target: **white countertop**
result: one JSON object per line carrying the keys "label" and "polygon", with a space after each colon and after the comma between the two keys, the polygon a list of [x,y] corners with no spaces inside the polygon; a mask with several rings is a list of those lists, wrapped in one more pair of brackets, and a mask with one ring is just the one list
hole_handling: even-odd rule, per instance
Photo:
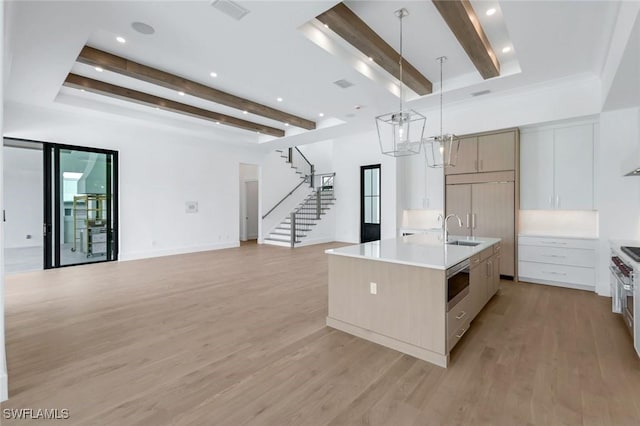
{"label": "white countertop", "polygon": [[598,237],[588,236],[562,235],[558,234],[544,233],[520,233],[517,237],[526,237],[549,238],[569,239],[590,240],[598,240]]}
{"label": "white countertop", "polygon": [[481,242],[476,246],[461,246],[444,244],[441,235],[427,234],[418,234],[397,238],[377,241],[334,249],[325,250],[326,254],[359,258],[436,269],[446,269],[499,242],[500,238],[482,238],[449,236],[450,241],[460,240]]}

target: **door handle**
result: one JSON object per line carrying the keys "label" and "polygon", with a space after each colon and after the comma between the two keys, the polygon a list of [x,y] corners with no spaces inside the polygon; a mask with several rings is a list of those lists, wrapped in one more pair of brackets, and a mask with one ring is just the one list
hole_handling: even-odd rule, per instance
{"label": "door handle", "polygon": [[472,215],[472,229],[475,229],[476,227],[476,215],[474,212]]}
{"label": "door handle", "polygon": [[560,208],[560,196],[558,195],[556,195],[556,208]]}
{"label": "door handle", "polygon": [[470,227],[470,215],[468,212],[466,215],[466,228],[469,229]]}

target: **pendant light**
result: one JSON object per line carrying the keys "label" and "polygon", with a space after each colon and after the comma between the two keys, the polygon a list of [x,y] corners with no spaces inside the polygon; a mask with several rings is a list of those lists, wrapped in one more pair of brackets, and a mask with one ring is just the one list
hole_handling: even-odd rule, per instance
{"label": "pendant light", "polygon": [[443,133],[442,116],[443,118],[443,78],[442,74],[443,64],[447,59],[446,55],[436,59],[440,62],[440,135],[431,137],[425,140],[425,153],[427,165],[432,168],[455,167],[459,149],[459,140],[457,136],[453,134],[447,134]]}
{"label": "pendant light", "polygon": [[403,65],[403,20],[409,13],[405,8],[401,8],[393,13],[400,19],[400,57],[399,61],[400,81],[400,106],[399,111],[385,114],[376,117],[376,124],[380,146],[383,154],[398,157],[419,154],[422,142],[426,120],[424,116],[411,109],[405,109],[404,102]]}

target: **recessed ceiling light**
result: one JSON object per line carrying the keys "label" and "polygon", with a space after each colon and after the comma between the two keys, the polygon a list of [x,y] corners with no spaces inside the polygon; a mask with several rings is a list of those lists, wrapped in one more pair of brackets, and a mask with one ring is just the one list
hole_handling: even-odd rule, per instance
{"label": "recessed ceiling light", "polygon": [[491,8],[487,10],[486,13],[487,16],[491,16],[495,14],[496,13],[496,9],[495,8]]}
{"label": "recessed ceiling light", "polygon": [[508,53],[512,50],[510,46],[507,46],[503,48],[502,51],[504,53]]}
{"label": "recessed ceiling light", "polygon": [[248,111],[244,110],[242,113],[245,115],[248,114]]}
{"label": "recessed ceiling light", "polygon": [[323,114],[322,112],[318,114],[320,118],[321,117],[324,117],[324,112]]}
{"label": "recessed ceiling light", "polygon": [[260,134],[260,131],[255,132],[258,134]]}
{"label": "recessed ceiling light", "polygon": [[328,24],[324,24],[325,29],[326,28],[329,28]]}
{"label": "recessed ceiling light", "polygon": [[282,97],[278,97],[277,100],[278,102],[282,102],[283,100],[283,98]]}
{"label": "recessed ceiling light", "polygon": [[219,75],[215,72],[211,72],[210,75],[211,77],[215,78]]}
{"label": "recessed ceiling light", "polygon": [[85,89],[80,89],[81,92],[85,92]]}
{"label": "recessed ceiling light", "polygon": [[217,121],[214,123],[218,125],[221,123],[218,121]]}
{"label": "recessed ceiling light", "polygon": [[289,125],[289,123],[284,123],[284,124],[287,128]]}
{"label": "recessed ceiling light", "polygon": [[180,91],[177,93],[181,96],[184,96],[186,94],[182,91]]}
{"label": "recessed ceiling light", "polygon": [[373,58],[372,57],[368,57],[369,61],[373,62]]}
{"label": "recessed ceiling light", "polygon": [[355,110],[359,110],[363,107],[360,105],[355,105],[354,108]]}
{"label": "recessed ceiling light", "polygon": [[117,37],[116,38],[117,42],[122,43],[122,44],[126,43],[126,39],[124,37],[120,36],[119,36]]}
{"label": "recessed ceiling light", "polygon": [[102,72],[104,71],[102,67],[96,66],[95,69],[97,72]]}
{"label": "recessed ceiling light", "polygon": [[142,34],[149,35],[153,34],[155,33],[155,29],[151,26],[147,24],[140,22],[133,22],[131,25],[134,30]]}

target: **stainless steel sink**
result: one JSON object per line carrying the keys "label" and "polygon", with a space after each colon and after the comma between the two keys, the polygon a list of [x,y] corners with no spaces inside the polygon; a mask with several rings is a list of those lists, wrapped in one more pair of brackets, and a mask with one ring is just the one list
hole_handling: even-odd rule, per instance
{"label": "stainless steel sink", "polygon": [[472,247],[475,246],[482,244],[483,243],[475,241],[455,240],[457,241],[451,241],[446,243],[449,245],[468,246]]}

